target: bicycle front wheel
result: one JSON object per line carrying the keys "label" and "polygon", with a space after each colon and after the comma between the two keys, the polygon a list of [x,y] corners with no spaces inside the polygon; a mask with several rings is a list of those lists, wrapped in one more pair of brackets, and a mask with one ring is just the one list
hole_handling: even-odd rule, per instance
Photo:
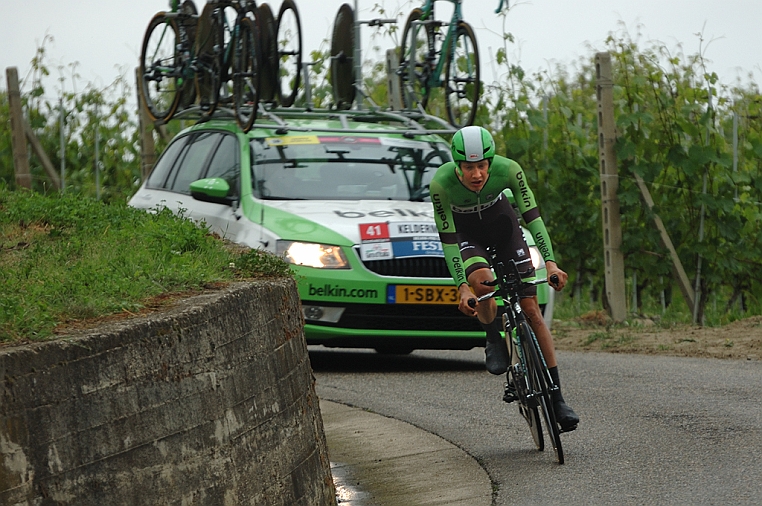
{"label": "bicycle front wheel", "polygon": [[161,11],[152,18],[145,33],[142,45],[139,69],[141,78],[140,85],[140,93],[150,117],[154,120],[168,121],[176,112],[180,99],[180,91],[183,85],[182,78],[182,66],[177,49],[179,38],[178,28],[174,20],[166,17]]}
{"label": "bicycle front wheel", "polygon": [[248,18],[244,17],[240,21],[234,44],[233,71],[233,95],[235,107],[236,120],[243,131],[248,132],[251,128],[256,118],[259,99],[259,83],[258,62],[256,41],[258,40],[255,24]]}
{"label": "bicycle front wheel", "polygon": [[525,354],[527,371],[530,387],[538,403],[538,408],[542,413],[544,422],[552,444],[559,464],[564,464],[564,456],[560,438],[560,430],[555,417],[546,370],[542,357],[542,353],[530,328],[526,322],[519,322],[519,330],[522,334],[521,344]]}
{"label": "bicycle front wheel", "polygon": [[354,70],[355,30],[355,18],[353,9],[346,3],[340,7],[335,20],[331,43],[331,53],[330,75],[334,101],[337,109],[346,110],[351,108],[355,97],[355,74]]}
{"label": "bicycle front wheel", "polygon": [[418,105],[425,109],[428,103],[429,93],[428,82],[432,71],[434,48],[430,46],[433,42],[433,29],[431,25],[418,23],[423,15],[423,11],[419,8],[413,8],[407,20],[403,32],[400,48],[400,61],[399,76],[403,102],[405,109],[416,109]]}
{"label": "bicycle front wheel", "polygon": [[480,93],[480,68],[478,50],[475,36],[472,28],[468,23],[461,21],[458,25],[452,47],[448,49],[446,68],[445,91],[445,105],[449,122],[456,128],[460,128],[473,124],[477,110],[477,105]]}
{"label": "bicycle front wheel", "polygon": [[276,32],[276,39],[278,50],[278,79],[279,83],[278,90],[280,104],[286,108],[294,104],[300,83],[302,63],[302,38],[300,18],[294,0],[284,0],[279,11]]}

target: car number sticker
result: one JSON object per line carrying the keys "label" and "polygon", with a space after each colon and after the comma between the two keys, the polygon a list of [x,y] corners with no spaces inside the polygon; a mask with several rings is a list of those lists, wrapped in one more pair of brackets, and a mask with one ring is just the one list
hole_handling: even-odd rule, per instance
{"label": "car number sticker", "polygon": [[411,257],[432,256],[443,257],[443,250],[434,222],[377,222],[360,224],[360,252],[362,260],[374,260]]}

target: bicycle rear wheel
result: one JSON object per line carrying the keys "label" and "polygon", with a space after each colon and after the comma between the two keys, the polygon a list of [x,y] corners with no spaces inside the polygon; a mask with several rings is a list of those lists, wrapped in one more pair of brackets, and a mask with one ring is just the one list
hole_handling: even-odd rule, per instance
{"label": "bicycle rear wheel", "polygon": [[334,102],[338,110],[346,110],[351,108],[354,100],[356,91],[355,86],[354,58],[355,42],[355,18],[353,10],[347,3],[341,5],[334,23],[331,44],[331,71],[330,75]]}
{"label": "bicycle rear wheel", "polygon": [[259,99],[259,83],[258,62],[256,41],[258,40],[255,25],[248,17],[241,18],[234,44],[233,69],[233,95],[235,107],[236,120],[243,131],[248,132],[251,128],[256,118]]}
{"label": "bicycle rear wheel", "polygon": [[300,18],[294,0],[284,0],[279,11],[276,30],[276,39],[278,50],[278,70],[277,74],[279,83],[278,90],[279,101],[282,106],[289,107],[295,102],[301,79],[302,57],[302,38]]}
{"label": "bicycle rear wheel", "polygon": [[258,28],[259,26],[261,64],[260,67],[260,102],[271,103],[275,101],[277,96],[277,89],[279,85],[277,72],[278,66],[278,51],[276,35],[276,21],[271,9],[267,3],[262,3],[257,10]]}
{"label": "bicycle rear wheel", "polygon": [[523,333],[521,343],[525,354],[528,378],[538,402],[538,408],[542,413],[544,422],[552,444],[559,464],[564,464],[564,456],[560,438],[560,429],[557,423],[552,403],[546,370],[539,347],[529,326],[526,322],[519,322],[519,332]]}
{"label": "bicycle rear wheel", "polygon": [[435,50],[430,46],[433,42],[433,28],[427,24],[423,25],[414,23],[419,21],[423,15],[423,11],[419,8],[413,8],[407,20],[403,32],[400,48],[400,61],[399,76],[402,93],[403,104],[406,109],[416,109],[418,105],[425,109],[427,105],[429,96],[428,81],[431,75],[433,62],[431,58]]}
{"label": "bicycle rear wheel", "polygon": [[164,12],[160,12],[151,19],[145,33],[142,45],[139,69],[141,80],[141,96],[150,116],[154,120],[168,121],[176,112],[180,99],[180,91],[182,87],[182,66],[177,49],[179,38],[178,27],[174,20],[166,17]]}
{"label": "bicycle rear wheel", "polygon": [[222,27],[219,19],[214,14],[215,5],[207,3],[199,17],[195,45],[195,79],[200,111],[203,119],[211,117],[217,107],[219,99],[221,76],[221,50],[223,42]]}
{"label": "bicycle rear wheel", "polygon": [[477,105],[480,93],[480,68],[478,50],[475,36],[472,28],[468,23],[461,21],[458,25],[452,48],[448,48],[448,53],[446,65],[445,94],[445,105],[449,122],[456,128],[460,128],[473,124],[477,110]]}

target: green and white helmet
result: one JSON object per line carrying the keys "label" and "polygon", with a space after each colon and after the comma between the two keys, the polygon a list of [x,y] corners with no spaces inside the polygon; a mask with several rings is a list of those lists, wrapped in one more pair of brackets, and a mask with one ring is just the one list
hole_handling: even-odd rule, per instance
{"label": "green and white helmet", "polygon": [[461,161],[474,162],[487,159],[490,163],[495,154],[495,144],[492,135],[485,128],[478,126],[467,126],[457,131],[452,138],[451,149],[453,158],[456,163]]}

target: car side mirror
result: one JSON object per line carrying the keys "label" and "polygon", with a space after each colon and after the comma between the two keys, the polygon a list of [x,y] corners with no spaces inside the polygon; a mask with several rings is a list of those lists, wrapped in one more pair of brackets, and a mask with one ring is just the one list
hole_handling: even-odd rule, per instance
{"label": "car side mirror", "polygon": [[190,188],[191,196],[195,199],[201,201],[227,205],[231,205],[237,200],[233,197],[229,196],[230,191],[230,187],[227,181],[221,178],[207,178],[195,181],[190,184]]}

